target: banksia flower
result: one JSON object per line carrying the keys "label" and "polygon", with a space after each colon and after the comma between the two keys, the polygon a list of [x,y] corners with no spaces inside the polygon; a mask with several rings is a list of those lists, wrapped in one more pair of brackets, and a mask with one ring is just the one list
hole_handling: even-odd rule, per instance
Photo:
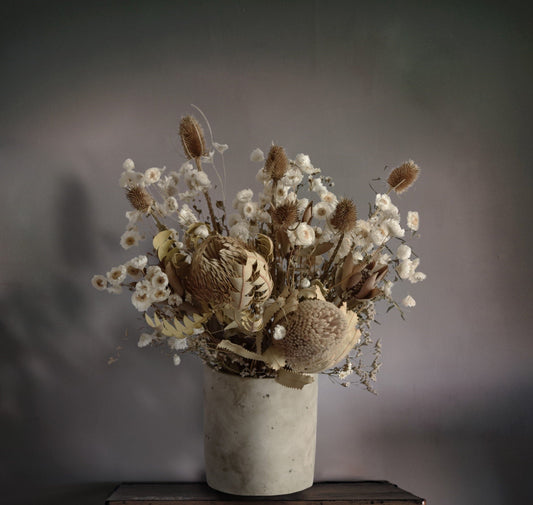
{"label": "banksia flower", "polygon": [[263,302],[268,299],[272,291],[273,284],[270,276],[267,262],[264,257],[254,251],[249,250],[241,241],[235,238],[212,235],[205,239],[199,246],[193,255],[190,267],[190,271],[186,281],[187,288],[196,300],[213,308],[229,307],[238,310],[244,310],[254,303]]}
{"label": "banksia flower", "polygon": [[280,323],[286,330],[286,336],[280,340],[274,340],[273,345],[283,352],[287,364],[293,371],[305,373],[318,373],[332,366],[346,356],[351,349],[355,345],[358,334],[349,327],[345,312],[329,302],[316,299],[301,301],[297,309],[289,313]]}
{"label": "banksia flower", "polygon": [[288,169],[289,165],[289,161],[283,147],[275,145],[273,145],[270,149],[267,157],[265,162],[264,171],[269,174],[271,178],[275,181],[280,180],[285,174]]}
{"label": "banksia flower", "polygon": [[406,191],[411,186],[412,186],[417,179],[420,171],[419,167],[415,164],[413,160],[409,160],[393,170],[389,176],[387,181],[390,186],[396,193],[400,194]]}
{"label": "banksia flower", "polygon": [[202,127],[200,125],[196,119],[192,116],[186,116],[181,119],[179,129],[179,133],[184,151],[188,159],[196,159],[201,157],[206,153],[205,141]]}
{"label": "banksia flower", "polygon": [[288,202],[281,205],[270,210],[272,221],[274,225],[280,228],[286,229],[292,225],[297,221],[298,217],[298,204],[295,202]]}
{"label": "banksia flower", "polygon": [[126,196],[133,208],[144,213],[150,212],[154,201],[152,197],[144,187],[140,186],[132,186],[126,189]]}
{"label": "banksia flower", "polygon": [[354,229],[357,218],[356,206],[352,201],[346,198],[344,198],[339,201],[331,218],[330,223],[333,228],[340,232],[345,233]]}

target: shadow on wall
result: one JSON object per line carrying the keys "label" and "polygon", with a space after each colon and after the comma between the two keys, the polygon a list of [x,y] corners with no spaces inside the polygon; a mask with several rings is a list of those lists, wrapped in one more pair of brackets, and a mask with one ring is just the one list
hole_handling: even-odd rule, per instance
{"label": "shadow on wall", "polygon": [[201,369],[199,363],[186,360],[178,370],[169,358],[149,349],[140,350],[135,346],[137,334],[124,346],[123,357],[111,366],[107,365],[109,356],[116,355],[124,330],[138,317],[130,305],[123,315],[110,295],[96,293],[89,283],[92,275],[99,267],[93,240],[100,235],[92,218],[89,196],[76,176],[59,177],[54,222],[41,215],[39,222],[49,230],[50,242],[57,243],[55,254],[40,255],[38,243],[32,251],[22,248],[16,264],[25,266],[22,270],[6,273],[5,288],[0,296],[0,332],[2,336],[2,352],[0,356],[0,429],[3,435],[3,454],[0,460],[0,473],[4,488],[12,488],[77,482],[123,480],[175,479],[178,475],[193,480],[201,477],[201,468],[188,462],[202,460]]}

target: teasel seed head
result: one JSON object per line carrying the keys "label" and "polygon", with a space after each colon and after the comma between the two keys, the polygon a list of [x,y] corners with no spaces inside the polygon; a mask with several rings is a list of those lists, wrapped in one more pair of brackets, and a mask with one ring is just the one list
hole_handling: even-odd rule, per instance
{"label": "teasel seed head", "polygon": [[346,233],[349,232],[355,228],[357,217],[356,206],[354,202],[346,198],[342,198],[338,203],[334,211],[330,221],[331,226],[336,230],[342,233]]}
{"label": "teasel seed head", "polygon": [[133,208],[146,214],[150,212],[152,208],[154,201],[152,197],[144,187],[136,185],[127,188],[126,192],[126,196]]}
{"label": "teasel seed head", "polygon": [[272,145],[268,154],[265,162],[264,171],[269,174],[271,178],[275,181],[280,180],[284,176],[288,169],[289,165],[289,161],[283,147],[275,145]]}
{"label": "teasel seed head", "polygon": [[192,116],[186,116],[181,119],[179,129],[179,133],[184,151],[184,152],[188,159],[197,159],[204,155],[206,152],[205,142],[203,130],[198,121]]}
{"label": "teasel seed head", "polygon": [[298,216],[298,206],[296,202],[287,202],[279,206],[271,209],[270,212],[273,224],[277,227],[281,228],[286,229],[292,225],[297,222]]}
{"label": "teasel seed head", "polygon": [[412,186],[417,179],[419,175],[420,170],[413,160],[409,160],[393,170],[389,176],[387,181],[390,186],[396,193],[400,194],[406,191],[411,186]]}

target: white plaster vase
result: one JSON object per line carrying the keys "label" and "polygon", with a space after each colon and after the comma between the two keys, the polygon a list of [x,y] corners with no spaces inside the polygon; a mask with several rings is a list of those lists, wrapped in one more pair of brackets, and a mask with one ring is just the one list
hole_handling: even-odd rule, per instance
{"label": "white plaster vase", "polygon": [[214,489],[231,494],[251,496],[267,496],[293,493],[311,487],[313,483],[315,459],[318,381],[308,384],[301,390],[290,389],[280,385],[273,379],[242,378],[238,376],[218,372],[206,366],[204,370],[204,448],[207,484]]}

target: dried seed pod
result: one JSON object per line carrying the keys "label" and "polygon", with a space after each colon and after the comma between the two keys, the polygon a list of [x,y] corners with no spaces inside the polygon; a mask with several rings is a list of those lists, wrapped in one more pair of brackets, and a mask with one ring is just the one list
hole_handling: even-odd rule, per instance
{"label": "dried seed pod", "polygon": [[202,157],[206,152],[205,142],[203,130],[197,120],[192,116],[186,116],[181,119],[179,129],[179,133],[184,151],[184,152],[188,159],[196,159]]}
{"label": "dried seed pod", "polygon": [[127,188],[126,192],[126,196],[133,208],[144,213],[148,213],[151,209],[154,202],[152,197],[144,187],[140,186],[133,186]]}
{"label": "dried seed pod", "polygon": [[393,170],[389,176],[387,181],[390,186],[396,193],[400,194],[406,191],[411,186],[412,186],[417,179],[419,175],[420,170],[413,160],[409,160]]}
{"label": "dried seed pod", "polygon": [[267,157],[265,162],[264,171],[269,174],[273,181],[277,181],[283,177],[287,171],[289,166],[289,161],[286,154],[282,146],[273,145],[270,149]]}
{"label": "dried seed pod", "polygon": [[290,201],[271,209],[270,212],[273,224],[277,227],[285,229],[297,222],[298,216],[298,203]]}
{"label": "dried seed pod", "polygon": [[338,203],[329,223],[338,231],[344,233],[348,232],[354,229],[356,224],[357,218],[356,206],[350,199],[342,198]]}

